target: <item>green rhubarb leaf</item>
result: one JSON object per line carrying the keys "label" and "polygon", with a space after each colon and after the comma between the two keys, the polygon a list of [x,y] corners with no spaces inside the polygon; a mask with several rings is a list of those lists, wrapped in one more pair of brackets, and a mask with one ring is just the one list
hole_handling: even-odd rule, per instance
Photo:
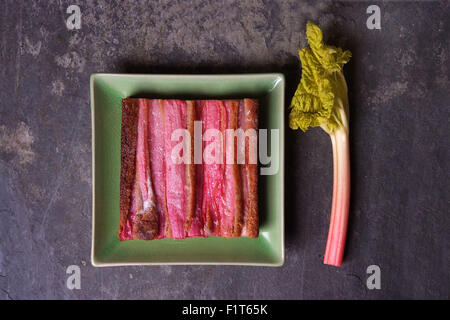
{"label": "green rhubarb leaf", "polygon": [[306,31],[309,48],[299,50],[299,54],[302,66],[302,77],[299,85],[295,93],[290,106],[291,110],[289,117],[289,126],[293,129],[300,129],[305,131],[310,127],[320,126],[327,131],[332,131],[342,125],[341,113],[338,109],[343,107],[343,101],[347,101],[345,80],[341,73],[342,66],[349,61],[351,55],[350,51],[344,51],[340,48],[324,45],[322,32],[319,27],[311,22],[307,22],[307,31]]}

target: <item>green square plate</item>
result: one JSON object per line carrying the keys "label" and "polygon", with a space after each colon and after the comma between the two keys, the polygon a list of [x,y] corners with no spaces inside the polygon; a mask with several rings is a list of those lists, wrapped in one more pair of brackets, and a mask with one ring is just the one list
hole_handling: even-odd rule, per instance
{"label": "green square plate", "polygon": [[[124,74],[92,74],[90,81],[91,106],[92,114],[93,200],[92,235],[92,265],[97,266],[179,264],[210,264],[280,266],[284,263],[284,92],[285,82],[283,74],[198,75],[146,75]],[[133,240],[120,242],[117,235],[119,223],[119,199],[121,136],[121,99],[131,97],[196,99],[257,98],[260,104],[259,113],[259,128],[279,129],[279,171],[274,175],[259,175],[259,199],[260,235],[257,239],[243,238],[234,238],[226,239],[218,237],[194,238],[178,240],[166,239],[149,241]]]}

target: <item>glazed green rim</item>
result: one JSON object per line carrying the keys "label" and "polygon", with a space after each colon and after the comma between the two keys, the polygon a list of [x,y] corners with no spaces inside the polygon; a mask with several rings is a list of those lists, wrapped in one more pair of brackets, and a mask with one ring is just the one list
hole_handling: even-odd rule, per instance
{"label": "glazed green rim", "polygon": [[[92,213],[92,241],[91,262],[95,266],[156,265],[233,265],[278,266],[283,265],[285,256],[284,231],[284,93],[285,83],[284,76],[280,73],[223,75],[162,75],[93,73],[90,79],[92,126]],[[257,239],[243,238],[224,239],[219,237],[198,238],[174,240],[166,239],[149,241],[133,240],[120,242],[116,236],[119,223],[120,141],[121,99],[129,96],[155,98],[207,99],[244,98],[258,98],[260,102],[260,128],[279,129],[279,172],[272,176],[259,176],[259,202],[261,219],[260,235]]]}

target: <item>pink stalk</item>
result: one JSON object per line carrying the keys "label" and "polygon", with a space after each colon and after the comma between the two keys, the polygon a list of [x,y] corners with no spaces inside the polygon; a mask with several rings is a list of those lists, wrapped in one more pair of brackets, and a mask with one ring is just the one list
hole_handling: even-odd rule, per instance
{"label": "pink stalk", "polygon": [[345,245],[348,222],[350,197],[350,161],[348,131],[344,129],[337,129],[334,133],[330,134],[333,148],[333,164],[334,168],[333,195],[330,224],[324,260],[324,264],[336,266],[341,266],[343,258]]}

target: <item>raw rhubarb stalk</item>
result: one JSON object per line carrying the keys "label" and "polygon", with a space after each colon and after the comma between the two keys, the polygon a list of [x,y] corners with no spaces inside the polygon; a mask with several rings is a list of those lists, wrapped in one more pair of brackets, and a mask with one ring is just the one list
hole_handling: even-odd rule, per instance
{"label": "raw rhubarb stalk", "polygon": [[320,126],[323,130],[329,134],[332,142],[334,175],[333,180],[333,196],[329,232],[323,263],[335,266],[341,266],[344,253],[345,241],[348,223],[350,196],[350,161],[348,132],[349,107],[346,82],[342,70],[343,65],[348,62],[351,56],[350,51],[344,51],[340,48],[324,45],[322,32],[319,27],[308,21],[307,26],[307,38],[310,48],[301,49],[299,52],[302,65],[302,78],[291,103],[291,111],[289,117],[289,124],[292,129],[300,129],[305,131],[310,127]]}
{"label": "raw rhubarb stalk", "polygon": [[324,262],[326,264],[337,266],[341,266],[343,258],[348,222],[348,218],[350,198],[350,167],[348,134],[345,130],[341,129],[335,131],[331,138],[333,147],[334,171],[333,196],[330,224]]}

